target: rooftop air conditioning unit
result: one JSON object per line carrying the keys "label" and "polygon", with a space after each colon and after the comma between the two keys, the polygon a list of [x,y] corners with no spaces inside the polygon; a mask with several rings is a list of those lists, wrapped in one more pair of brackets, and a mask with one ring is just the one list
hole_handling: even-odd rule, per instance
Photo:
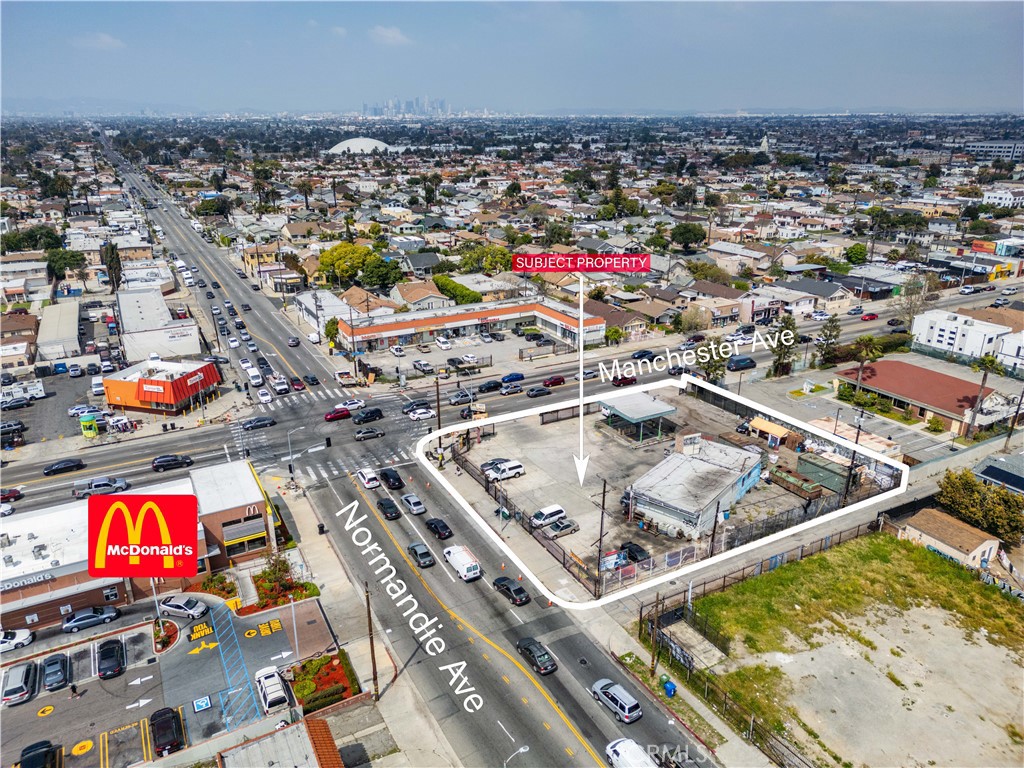
{"label": "rooftop air conditioning unit", "polygon": [[50,561],[50,566],[53,567],[57,567],[60,565],[60,561],[56,559]]}
{"label": "rooftop air conditioning unit", "polygon": [[6,547],[10,546],[11,542],[9,534],[3,532],[0,536],[0,547]]}

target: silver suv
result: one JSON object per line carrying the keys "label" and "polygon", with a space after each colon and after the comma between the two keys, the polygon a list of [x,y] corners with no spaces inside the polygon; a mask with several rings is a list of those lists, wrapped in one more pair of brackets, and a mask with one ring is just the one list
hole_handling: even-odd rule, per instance
{"label": "silver suv", "polygon": [[628,724],[637,721],[642,715],[642,710],[639,702],[620,685],[607,678],[596,681],[591,688],[591,692],[595,700],[600,702],[610,709],[618,721]]}

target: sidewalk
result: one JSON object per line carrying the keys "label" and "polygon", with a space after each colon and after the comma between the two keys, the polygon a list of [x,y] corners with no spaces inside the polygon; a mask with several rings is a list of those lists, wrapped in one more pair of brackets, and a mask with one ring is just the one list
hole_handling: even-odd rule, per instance
{"label": "sidewalk", "polygon": [[[321,603],[338,637],[339,645],[346,650],[359,677],[361,690],[373,693],[373,686],[369,639],[366,635],[364,592],[350,581],[328,535],[317,535],[317,525],[321,520],[313,506],[301,492],[282,497],[291,518],[294,538],[299,543],[306,567],[304,578],[315,583],[321,591]],[[430,715],[429,708],[408,676],[399,675],[385,635],[375,630],[375,647],[381,697],[376,706],[400,751],[383,759],[374,760],[374,765],[389,768],[411,768],[423,766],[459,766],[459,761],[436,720]],[[277,485],[278,478],[270,477],[271,485]]]}

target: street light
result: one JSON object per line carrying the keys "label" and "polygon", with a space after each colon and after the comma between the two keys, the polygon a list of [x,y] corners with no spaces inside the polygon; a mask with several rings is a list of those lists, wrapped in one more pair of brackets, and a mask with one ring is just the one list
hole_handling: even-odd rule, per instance
{"label": "street light", "polygon": [[529,745],[524,745],[506,759],[503,764],[503,768],[507,768],[508,762],[517,755],[523,753],[529,752]]}
{"label": "street light", "polygon": [[294,473],[292,461],[293,457],[292,454],[291,439],[291,435],[295,432],[305,429],[306,425],[304,425],[291,430],[287,432],[288,448],[288,456],[290,477],[294,482]]}

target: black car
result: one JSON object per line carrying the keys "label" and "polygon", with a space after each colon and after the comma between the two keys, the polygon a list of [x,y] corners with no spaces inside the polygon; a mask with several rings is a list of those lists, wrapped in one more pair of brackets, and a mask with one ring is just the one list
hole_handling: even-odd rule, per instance
{"label": "black car", "polygon": [[555,341],[549,338],[543,338],[536,341],[535,345],[538,347],[553,346],[555,345]]}
{"label": "black car", "polygon": [[389,467],[382,469],[379,473],[379,477],[388,488],[392,490],[396,490],[404,488],[405,484],[397,470]]}
{"label": "black car", "polygon": [[255,283],[251,283],[253,284],[250,284],[250,288],[254,291],[259,291],[261,290],[259,285]]}
{"label": "black car", "polygon": [[120,675],[125,671],[126,661],[125,649],[121,640],[117,638],[104,641],[99,645],[97,657],[97,674],[100,679],[109,679]]}
{"label": "black car", "polygon": [[40,741],[26,747],[20,752],[19,768],[56,768],[60,763],[59,750],[49,741]]}
{"label": "black car", "polygon": [[413,542],[407,547],[407,551],[419,568],[426,568],[434,565],[435,561],[428,548],[422,542]]}
{"label": "black car", "polygon": [[530,594],[517,582],[508,577],[502,577],[496,578],[491,587],[508,599],[511,604],[518,606],[523,605],[531,601]]}
{"label": "black car", "polygon": [[511,330],[513,334],[518,337],[523,337],[525,333],[521,326],[517,326]]}
{"label": "black car", "polygon": [[549,395],[551,394],[551,390],[545,387],[533,387],[526,391],[527,398],[535,398]]}
{"label": "black car", "polygon": [[464,363],[462,359],[458,357],[451,357],[446,360],[447,365],[456,368]]}
{"label": "black car", "polygon": [[302,380],[309,386],[315,386],[320,385],[320,381],[315,375],[311,374],[307,374],[302,376]]}
{"label": "black car", "polygon": [[7,386],[13,384],[15,380],[13,375],[7,372],[3,372],[0,376],[0,385]]}
{"label": "black car", "polygon": [[530,341],[535,342],[544,338],[543,333],[533,332],[522,334],[516,334],[522,336],[525,341]]}
{"label": "black car", "polygon": [[211,300],[215,298],[215,294],[211,291],[206,291],[206,299]]}
{"label": "black car", "polygon": [[444,540],[453,536],[453,532],[447,524],[441,518],[432,518],[425,521],[426,528],[439,540]]}
{"label": "black car", "polygon": [[273,418],[260,416],[248,419],[242,422],[241,426],[243,430],[248,431],[274,426],[276,422]]}
{"label": "black car", "polygon": [[902,325],[902,320],[898,318],[892,318],[887,321],[887,326],[897,326]]}
{"label": "black car", "polygon": [[800,334],[798,338],[798,343],[803,344],[811,343],[813,341],[813,337],[809,335],[805,334]]}
{"label": "black car", "polygon": [[43,468],[43,475],[47,476],[80,470],[85,468],[86,464],[80,459],[75,458],[73,459],[66,459],[55,462],[48,465]]}
{"label": "black car", "polygon": [[378,408],[365,408],[355,413],[352,418],[352,423],[358,425],[371,422],[382,419],[384,416],[382,410]]}
{"label": "black car", "polygon": [[362,441],[382,437],[386,434],[383,431],[375,428],[364,428],[355,431],[353,439],[356,441]]}
{"label": "black car", "polygon": [[401,409],[403,414],[408,414],[415,410],[423,408],[431,408],[431,401],[427,400],[415,400],[408,403]]}
{"label": "black car", "polygon": [[745,421],[736,427],[735,431],[740,434],[745,435],[749,435],[751,430],[749,422]]}
{"label": "black car", "polygon": [[265,367],[269,367],[269,362],[266,357],[262,356],[258,356],[256,359],[257,366],[261,368]]}
{"label": "black car", "polygon": [[47,657],[42,663],[42,679],[45,690],[50,691],[58,690],[64,687],[68,684],[70,679],[69,672],[69,660],[67,654],[61,653],[57,653]]}
{"label": "black car", "polygon": [[151,465],[154,472],[162,472],[170,469],[174,469],[192,466],[194,462],[188,455],[178,455],[171,454],[167,455],[162,455],[154,458]]}
{"label": "black car", "polygon": [[246,324],[241,319],[236,319],[234,322],[234,326],[236,330],[243,330],[246,328]]}
{"label": "black car", "polygon": [[169,708],[163,708],[153,713],[149,718],[153,756],[165,756],[182,749],[186,746],[183,728],[179,714],[176,710]]}
{"label": "black car", "polygon": [[676,376],[681,375],[688,372],[688,368],[681,366],[672,366],[667,369],[668,375],[672,376]]}
{"label": "black car", "polygon": [[100,366],[95,363],[89,363],[86,368],[86,374],[91,376],[95,376],[101,374]]}
{"label": "black car", "polygon": [[214,355],[210,355],[202,359],[206,362],[213,362],[213,363],[225,365],[230,363],[230,359],[222,356]]}
{"label": "black car", "polygon": [[543,675],[555,672],[558,667],[554,659],[543,645],[533,637],[525,637],[518,640],[516,646],[518,653],[525,658],[536,673]]}
{"label": "black car", "polygon": [[643,562],[650,559],[650,554],[641,546],[630,541],[621,543],[620,550],[625,551],[628,561],[638,563]]}
{"label": "black car", "polygon": [[198,288],[204,288],[204,290],[207,286],[207,284],[205,280],[200,280],[196,283]]}
{"label": "black car", "polygon": [[377,509],[379,510],[386,520],[395,520],[402,516],[397,504],[391,498],[382,498],[377,501]]}
{"label": "black car", "polygon": [[212,281],[210,286],[214,289],[220,289],[221,285],[216,281]]}
{"label": "black car", "polygon": [[506,338],[504,334],[500,332],[491,332],[490,337],[496,341],[502,341]]}
{"label": "black car", "polygon": [[241,310],[247,312],[252,310],[251,306],[247,304],[244,303],[240,305]]}
{"label": "black car", "polygon": [[489,380],[478,386],[478,392],[483,393],[487,393],[497,391],[501,389],[502,383],[496,380]]}
{"label": "black car", "polygon": [[653,351],[649,350],[638,350],[631,355],[632,359],[641,360],[655,360],[656,355]]}

